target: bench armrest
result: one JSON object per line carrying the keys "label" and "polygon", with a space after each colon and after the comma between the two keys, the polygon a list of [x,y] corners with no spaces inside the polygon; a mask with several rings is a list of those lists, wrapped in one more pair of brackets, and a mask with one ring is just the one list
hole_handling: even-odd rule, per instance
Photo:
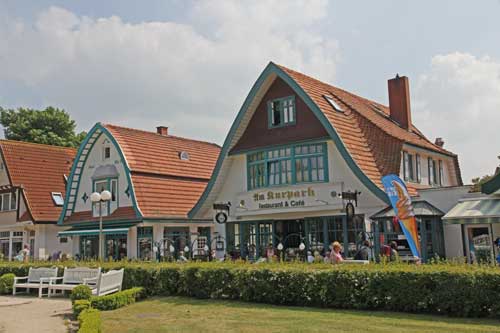
{"label": "bench armrest", "polygon": [[61,280],[64,278],[62,277],[53,277],[49,278],[49,284],[54,284],[54,282],[58,282],[56,281]]}
{"label": "bench armrest", "polygon": [[18,282],[20,280],[27,280],[28,278],[28,276],[24,276],[26,277],[15,277],[14,279],[14,283]]}

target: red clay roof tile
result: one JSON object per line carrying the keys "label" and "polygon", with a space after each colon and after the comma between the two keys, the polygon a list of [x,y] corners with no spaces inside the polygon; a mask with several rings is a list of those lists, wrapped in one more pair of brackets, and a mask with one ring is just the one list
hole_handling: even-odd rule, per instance
{"label": "red clay roof tile", "polygon": [[[279,67],[283,70],[304,90],[321,110],[333,126],[355,161],[365,174],[377,185],[382,189],[381,177],[389,173],[399,174],[402,146],[406,143],[449,156],[454,160],[457,185],[462,185],[457,155],[436,145],[427,139],[413,124],[410,131],[406,130],[389,118],[389,108],[383,105],[355,95],[346,91],[322,82],[313,78],[280,65]],[[322,95],[328,95],[334,98],[337,103],[344,106],[345,112],[335,111]],[[417,194],[416,188],[409,186],[409,194]]]}
{"label": "red clay roof tile", "polygon": [[50,192],[60,192],[64,197],[65,193],[65,184],[64,175],[69,175],[71,166],[76,153],[76,149],[70,148],[53,146],[23,142],[6,140],[0,140],[0,147],[11,179],[12,185],[23,187],[34,222],[56,222],[60,214],[62,207],[55,205]]}

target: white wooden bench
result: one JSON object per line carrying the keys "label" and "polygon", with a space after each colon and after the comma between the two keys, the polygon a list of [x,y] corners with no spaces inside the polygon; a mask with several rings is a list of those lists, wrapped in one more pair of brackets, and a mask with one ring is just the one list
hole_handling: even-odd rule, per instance
{"label": "white wooden bench", "polygon": [[101,296],[109,294],[115,292],[121,291],[123,282],[124,268],[119,270],[112,270],[106,273],[100,273],[98,277],[91,279],[84,279],[84,284],[89,286],[92,290],[92,294],[97,296]]}
{"label": "white wooden bench", "polygon": [[[57,294],[57,290],[60,290],[62,295],[67,291],[73,290],[76,286],[84,284],[84,279],[92,279],[98,277],[101,271],[100,267],[95,269],[83,267],[79,267],[77,268],[65,268],[64,273],[62,277],[55,277],[50,279],[49,286],[49,292],[48,296],[50,297],[53,295]],[[58,283],[59,280],[63,283]]]}
{"label": "white wooden bench", "polygon": [[[39,289],[39,297],[42,297],[43,293],[43,289],[49,288],[49,283],[51,278],[57,277],[58,268],[36,268],[30,267],[29,269],[28,276],[22,277],[17,277],[14,279],[13,290],[13,295],[16,295],[17,289],[20,288],[25,288],[27,293],[29,293],[30,289]],[[18,282],[25,279],[25,282]]]}
{"label": "white wooden bench", "polygon": [[363,265],[368,264],[371,262],[368,260],[358,260],[350,259],[346,259],[339,263],[344,264],[359,264]]}

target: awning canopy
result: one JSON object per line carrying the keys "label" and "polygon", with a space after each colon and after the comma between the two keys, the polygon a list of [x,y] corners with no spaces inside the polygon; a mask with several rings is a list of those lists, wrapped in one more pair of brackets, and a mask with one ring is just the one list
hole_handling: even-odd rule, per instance
{"label": "awning canopy", "polygon": [[[99,229],[83,229],[71,228],[71,229],[59,232],[58,233],[58,237],[76,236],[97,235],[99,234]],[[125,228],[107,228],[103,229],[103,234],[108,235],[125,235],[128,233],[129,227]]]}
{"label": "awning canopy", "polygon": [[[426,201],[420,200],[422,201],[413,201],[412,203],[414,211],[415,216],[419,217],[420,216],[443,216],[445,212],[443,212],[431,204]],[[393,218],[395,215],[394,210],[391,205],[371,216],[371,219],[380,219]]]}
{"label": "awning canopy", "polygon": [[448,224],[470,224],[493,223],[500,223],[500,198],[481,198],[462,200],[455,205],[443,218],[443,221]]}

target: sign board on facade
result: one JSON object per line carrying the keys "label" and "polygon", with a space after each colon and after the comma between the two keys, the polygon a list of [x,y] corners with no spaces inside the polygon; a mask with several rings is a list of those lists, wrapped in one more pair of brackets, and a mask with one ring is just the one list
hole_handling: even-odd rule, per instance
{"label": "sign board on facade", "polygon": [[271,188],[245,192],[237,196],[238,204],[235,215],[247,215],[250,213],[273,213],[298,209],[317,207],[320,208],[337,209],[342,207],[342,200],[338,195],[342,190],[342,183],[328,183],[324,184],[318,184],[296,185],[287,187]]}

